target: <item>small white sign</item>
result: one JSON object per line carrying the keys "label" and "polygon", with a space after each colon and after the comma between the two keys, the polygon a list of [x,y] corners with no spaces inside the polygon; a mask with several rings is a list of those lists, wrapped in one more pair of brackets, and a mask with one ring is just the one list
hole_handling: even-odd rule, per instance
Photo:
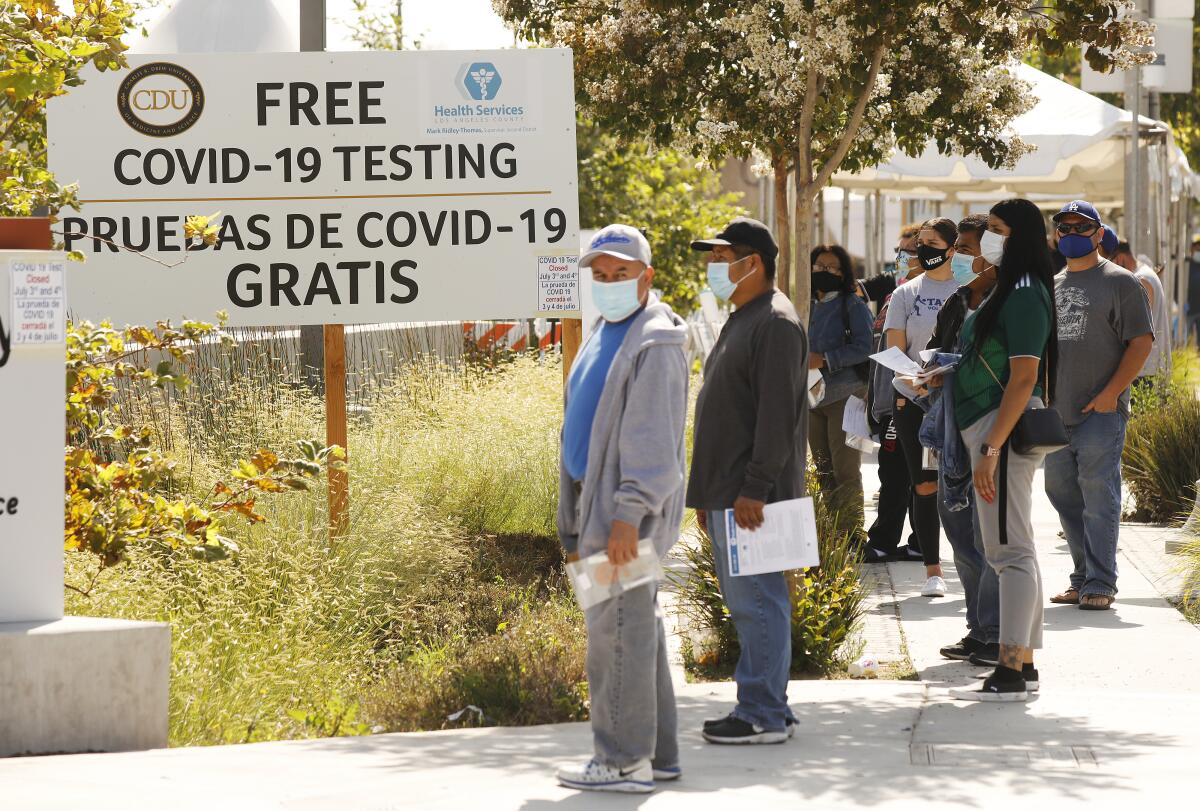
{"label": "small white sign", "polygon": [[538,281],[538,298],[537,307],[539,314],[577,313],[580,309],[578,267],[578,256],[567,254],[538,255],[537,277]]}
{"label": "small white sign", "polygon": [[764,522],[756,531],[738,528],[732,508],[725,511],[730,573],[735,576],[763,574],[818,566],[820,562],[814,507],[811,496],[766,505],[763,510]]}
{"label": "small white sign", "polygon": [[11,310],[11,341],[13,345],[65,344],[65,263],[61,261],[32,261],[24,259],[13,259],[9,261]]}

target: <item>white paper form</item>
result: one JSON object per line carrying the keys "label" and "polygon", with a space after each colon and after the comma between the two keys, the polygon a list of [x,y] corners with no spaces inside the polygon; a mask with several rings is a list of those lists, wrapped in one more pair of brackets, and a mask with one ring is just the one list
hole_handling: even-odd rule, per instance
{"label": "white paper form", "polygon": [[724,511],[728,542],[729,571],[735,576],[762,574],[816,566],[820,564],[813,503],[810,496],[766,505],[763,511],[765,523],[756,530],[747,530],[737,527],[732,508]]}
{"label": "white paper form", "polygon": [[862,452],[869,453],[873,451],[876,444],[872,438],[867,418],[866,405],[864,400],[854,395],[850,395],[846,401],[843,417],[842,428],[845,435],[845,441],[846,445]]}
{"label": "white paper form", "polygon": [[663,570],[651,540],[641,540],[638,545],[638,557],[626,564],[614,567],[607,559],[607,553],[601,552],[567,564],[566,568],[581,609],[586,610],[627,590],[648,583],[663,580]]}
{"label": "white paper form", "polygon": [[907,356],[905,352],[894,346],[884,351],[870,355],[869,359],[902,375],[915,376],[921,374],[923,368]]}

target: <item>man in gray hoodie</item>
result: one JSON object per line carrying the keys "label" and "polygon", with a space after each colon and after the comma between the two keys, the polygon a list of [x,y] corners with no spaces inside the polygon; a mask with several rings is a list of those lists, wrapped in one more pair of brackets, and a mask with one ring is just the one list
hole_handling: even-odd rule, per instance
{"label": "man in gray hoodie", "polygon": [[[649,243],[635,227],[614,224],[596,233],[579,265],[592,273],[593,299],[601,314],[575,360],[567,385],[561,447],[558,531],[569,561],[604,552],[614,567],[637,558],[639,540],[650,540],[661,558],[677,540],[684,506],[688,369],[686,324],[651,292],[653,273]],[[630,589],[585,611],[588,640],[587,664],[595,756],[581,767],[560,769],[557,776],[562,785],[585,790],[650,792],[658,781],[680,777],[676,710],[655,583]]]}

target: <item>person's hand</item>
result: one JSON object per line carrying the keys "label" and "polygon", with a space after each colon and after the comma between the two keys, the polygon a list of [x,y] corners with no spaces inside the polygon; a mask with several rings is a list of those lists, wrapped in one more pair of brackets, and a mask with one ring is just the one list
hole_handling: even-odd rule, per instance
{"label": "person's hand", "polygon": [[1114,413],[1117,409],[1118,394],[1107,394],[1106,391],[1103,391],[1094,398],[1082,409],[1082,413],[1086,414],[1091,412],[1102,413]]}
{"label": "person's hand", "polygon": [[936,375],[926,381],[926,386],[929,388],[940,388],[943,384],[943,379],[942,375]]}
{"label": "person's hand", "polygon": [[607,551],[608,561],[616,567],[630,562],[638,557],[638,528],[621,520],[614,520],[611,528]]}
{"label": "person's hand", "polygon": [[577,562],[580,558],[579,552],[571,552],[566,557],[566,562],[569,563]]}
{"label": "person's hand", "polygon": [[905,399],[901,397],[897,397],[895,404],[896,409],[901,409],[905,407]]}
{"label": "person's hand", "polygon": [[740,496],[734,502],[735,521],[738,527],[749,530],[756,530],[763,524],[764,520],[763,510],[765,502]]}
{"label": "person's hand", "polygon": [[707,518],[707,512],[701,509],[695,511],[697,523],[701,530],[706,536],[708,535]]}
{"label": "person's hand", "polygon": [[977,492],[984,501],[990,504],[994,501],[996,494],[994,477],[999,457],[995,456],[984,456],[976,463],[973,476],[974,484]]}
{"label": "person's hand", "polygon": [[825,364],[825,360],[822,353],[814,352],[810,352],[808,360],[808,367],[810,370],[822,368]]}

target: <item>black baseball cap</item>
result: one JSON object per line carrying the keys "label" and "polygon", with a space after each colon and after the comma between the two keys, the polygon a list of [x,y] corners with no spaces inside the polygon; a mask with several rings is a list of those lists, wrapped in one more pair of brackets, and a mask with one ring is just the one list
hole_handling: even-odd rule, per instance
{"label": "black baseball cap", "polygon": [[778,254],[778,246],[769,228],[764,223],[751,218],[739,217],[733,220],[716,236],[708,239],[692,241],[691,248],[695,250],[710,250],[714,247],[735,245],[749,248],[767,259],[774,260]]}

